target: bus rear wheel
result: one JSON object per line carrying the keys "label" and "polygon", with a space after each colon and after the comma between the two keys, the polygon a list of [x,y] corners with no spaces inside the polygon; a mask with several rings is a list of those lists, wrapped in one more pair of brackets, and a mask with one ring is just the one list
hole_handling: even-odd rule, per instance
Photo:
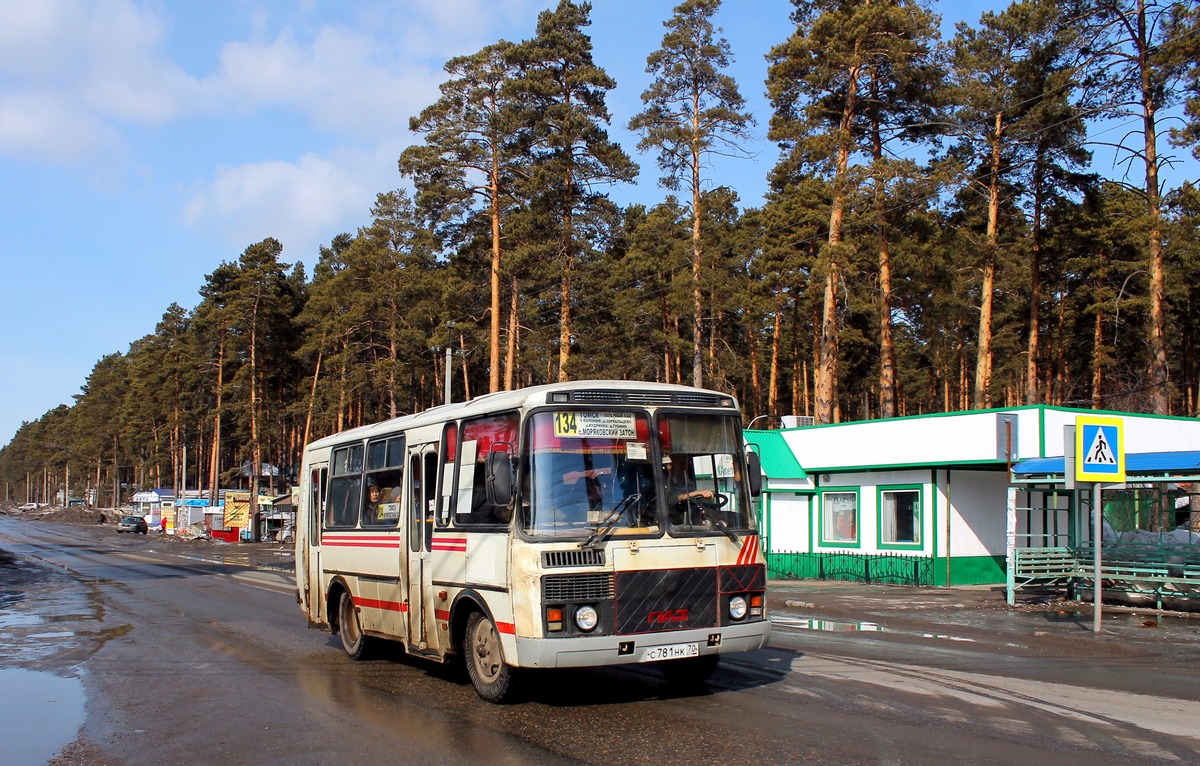
{"label": "bus rear wheel", "polygon": [[511,697],[515,688],[514,669],[505,664],[498,632],[490,619],[478,612],[473,612],[467,622],[462,648],[469,677],[479,696],[486,701],[496,703],[504,702]]}
{"label": "bus rear wheel", "polygon": [[353,660],[358,661],[367,659],[370,653],[371,639],[363,633],[357,610],[355,608],[352,597],[348,591],[342,591],[339,602],[339,611],[338,630],[342,645],[347,655]]}

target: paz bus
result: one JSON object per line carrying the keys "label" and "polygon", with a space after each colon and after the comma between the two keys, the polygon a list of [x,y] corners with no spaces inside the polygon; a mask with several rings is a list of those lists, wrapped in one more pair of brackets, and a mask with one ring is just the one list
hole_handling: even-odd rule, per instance
{"label": "paz bus", "polygon": [[626,381],[576,381],[491,394],[339,433],[311,443],[304,452],[296,541],[297,596],[310,624],[336,633],[350,658],[361,661],[380,640],[398,641],[410,654],[440,662],[462,661],[480,698],[501,702],[516,690],[522,669],[654,663],[668,680],[698,684],[716,669],[720,655],[762,648],[769,637],[765,598],[765,564],[750,500],[762,490],[758,455],[745,451],[737,401],[727,394],[684,386]]}

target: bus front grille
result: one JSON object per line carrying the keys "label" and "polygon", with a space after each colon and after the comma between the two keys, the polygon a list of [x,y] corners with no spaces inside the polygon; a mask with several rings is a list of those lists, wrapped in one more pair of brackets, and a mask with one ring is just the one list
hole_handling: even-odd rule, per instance
{"label": "bus front grille", "polygon": [[604,550],[595,548],[579,549],[544,551],[542,555],[542,568],[582,567],[591,566],[603,566],[605,562]]}
{"label": "bus front grille", "polygon": [[611,599],[613,595],[613,574],[609,572],[598,572],[594,573],[550,575],[543,578],[543,603],[575,603]]}
{"label": "bus front grille", "polygon": [[659,632],[717,626],[718,582],[717,570],[710,568],[694,569],[629,571],[617,573],[616,586],[617,612],[617,634]]}

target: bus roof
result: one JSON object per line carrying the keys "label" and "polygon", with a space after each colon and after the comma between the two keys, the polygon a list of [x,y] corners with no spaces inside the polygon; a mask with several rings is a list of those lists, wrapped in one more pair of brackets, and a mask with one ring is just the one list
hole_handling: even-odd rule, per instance
{"label": "bus roof", "polygon": [[520,389],[490,393],[478,396],[469,401],[437,406],[421,412],[354,428],[321,438],[308,445],[309,449],[330,447],[434,423],[550,403],[550,392],[565,393],[569,397],[566,403],[579,404],[639,404],[649,406],[698,406],[737,410],[738,403],[734,396],[713,390],[666,383],[619,380],[580,380],[548,384]]}

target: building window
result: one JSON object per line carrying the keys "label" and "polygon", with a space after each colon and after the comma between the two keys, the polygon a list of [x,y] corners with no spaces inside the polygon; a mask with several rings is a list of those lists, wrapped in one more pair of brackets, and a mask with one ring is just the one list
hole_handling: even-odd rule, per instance
{"label": "building window", "polygon": [[821,538],[822,544],[833,545],[858,544],[858,494],[854,491],[838,492],[825,492],[821,494],[822,512]]}
{"label": "building window", "polygon": [[919,488],[880,489],[880,545],[921,545],[920,529],[920,518],[921,496]]}

